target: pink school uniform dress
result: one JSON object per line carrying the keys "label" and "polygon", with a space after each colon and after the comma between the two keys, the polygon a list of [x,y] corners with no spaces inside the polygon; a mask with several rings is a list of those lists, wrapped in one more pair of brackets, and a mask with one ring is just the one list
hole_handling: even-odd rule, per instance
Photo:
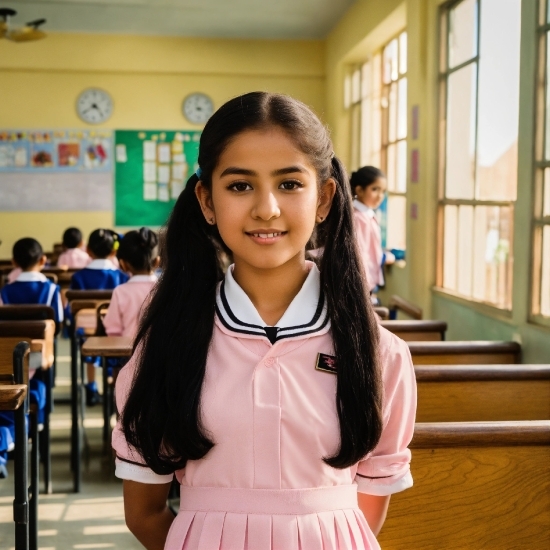
{"label": "pink school uniform dress", "polygon": [[106,331],[109,336],[128,336],[135,337],[139,323],[140,315],[143,305],[157,280],[156,275],[134,275],[125,283],[119,286],[114,289],[109,307],[106,315],[103,321]]}
{"label": "pink school uniform dress", "polygon": [[384,277],[382,268],[383,252],[380,227],[374,211],[356,199],[353,202],[356,234],[360,254],[366,273],[369,290],[373,290],[376,287],[384,284]]}
{"label": "pink school uniform dress", "polygon": [[[174,473],[181,486],[180,510],[170,529],[165,546],[167,550],[323,550],[380,549],[379,545],[357,504],[357,492],[384,496],[412,487],[409,444],[413,434],[416,402],[415,375],[406,343],[382,328],[380,349],[384,386],[383,432],[376,449],[354,466],[337,470],[323,462],[322,458],[333,454],[339,446],[339,427],[336,406],[336,374],[315,369],[319,353],[330,355],[334,353],[325,301],[320,289],[320,274],[314,264],[309,264],[310,273],[300,291],[275,327],[266,327],[250,300],[234,279],[230,267],[218,289],[215,325],[207,362],[201,402],[202,423],[216,444],[203,459],[188,462],[185,468]],[[113,433],[113,446],[116,452],[116,474],[119,478],[154,484],[171,482],[173,475],[158,475],[148,468],[136,450],[129,446],[118,423]],[[117,404],[121,410],[131,387],[135,364],[133,359],[121,370],[116,387]]]}
{"label": "pink school uniform dress", "polygon": [[57,263],[58,266],[65,266],[71,269],[81,269],[87,267],[92,260],[92,258],[85,251],[80,248],[72,248],[64,251],[59,257]]}

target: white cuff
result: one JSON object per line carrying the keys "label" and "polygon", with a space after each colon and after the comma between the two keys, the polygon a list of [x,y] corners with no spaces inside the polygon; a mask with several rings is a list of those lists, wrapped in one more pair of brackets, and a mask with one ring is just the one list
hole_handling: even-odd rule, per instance
{"label": "white cuff", "polygon": [[[408,470],[405,475],[394,481],[386,478],[372,479],[363,477],[356,475],[355,482],[358,486],[358,492],[378,496],[387,496],[407,489],[413,486],[413,479],[410,470]],[[385,481],[389,481],[389,483],[381,483]]]}
{"label": "white cuff", "polygon": [[165,475],[158,475],[146,466],[142,466],[130,463],[117,458],[115,462],[116,467],[115,472],[117,478],[134,481],[147,484],[161,484],[170,483],[173,478],[173,474]]}

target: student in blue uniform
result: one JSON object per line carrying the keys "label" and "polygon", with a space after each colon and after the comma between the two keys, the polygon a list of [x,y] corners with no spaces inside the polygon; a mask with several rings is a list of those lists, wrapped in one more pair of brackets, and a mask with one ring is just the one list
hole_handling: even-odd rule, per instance
{"label": "student in blue uniform", "polygon": [[[3,287],[0,292],[0,304],[10,305],[39,304],[51,306],[54,310],[56,324],[63,321],[63,311],[59,286],[50,281],[40,272],[46,261],[46,257],[39,242],[32,238],[24,238],[17,241],[13,248],[13,264],[22,270],[15,281]],[[14,419],[13,412],[0,412],[0,477],[5,477],[6,473],[5,466],[7,455],[14,437]],[[41,379],[44,373],[40,368],[33,373],[29,382],[31,403],[38,404],[38,423],[43,424],[46,404],[46,385]],[[48,381],[47,375],[44,380]]]}
{"label": "student in blue uniform", "polygon": [[[115,258],[120,243],[117,233],[108,229],[96,229],[89,236],[87,247],[87,251],[92,260],[85,268],[75,273],[71,278],[70,288],[74,290],[110,290],[127,281],[130,277],[117,268],[111,259]],[[94,406],[101,402],[95,379],[95,365],[99,366],[99,358],[86,356],[83,360],[86,364],[87,377],[86,392],[86,402],[88,406]]]}

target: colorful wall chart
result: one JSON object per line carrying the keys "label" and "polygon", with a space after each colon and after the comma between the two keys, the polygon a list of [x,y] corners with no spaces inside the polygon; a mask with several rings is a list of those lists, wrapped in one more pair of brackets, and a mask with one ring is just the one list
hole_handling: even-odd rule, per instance
{"label": "colorful wall chart", "polygon": [[107,172],[112,170],[112,131],[105,130],[0,130],[0,172],[91,172],[96,171]]}
{"label": "colorful wall chart", "polygon": [[200,133],[196,131],[115,131],[115,226],[159,226],[165,223],[177,198],[182,191],[188,178],[196,171]]}

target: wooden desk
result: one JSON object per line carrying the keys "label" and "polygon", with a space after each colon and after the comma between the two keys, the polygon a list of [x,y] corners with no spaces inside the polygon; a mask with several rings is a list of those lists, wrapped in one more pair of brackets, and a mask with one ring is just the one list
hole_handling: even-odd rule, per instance
{"label": "wooden desk", "polygon": [[23,384],[0,385],[0,410],[11,410],[9,411],[17,410],[23,403],[27,394],[27,385]]}
{"label": "wooden desk", "polygon": [[103,412],[104,418],[103,435],[104,441],[108,446],[110,437],[110,420],[113,412],[111,408],[111,404],[113,399],[112,392],[112,385],[107,374],[107,370],[106,359],[114,357],[129,357],[132,355],[133,341],[133,337],[117,336],[96,336],[87,338],[82,347],[82,354],[90,356],[99,356],[103,358]]}

